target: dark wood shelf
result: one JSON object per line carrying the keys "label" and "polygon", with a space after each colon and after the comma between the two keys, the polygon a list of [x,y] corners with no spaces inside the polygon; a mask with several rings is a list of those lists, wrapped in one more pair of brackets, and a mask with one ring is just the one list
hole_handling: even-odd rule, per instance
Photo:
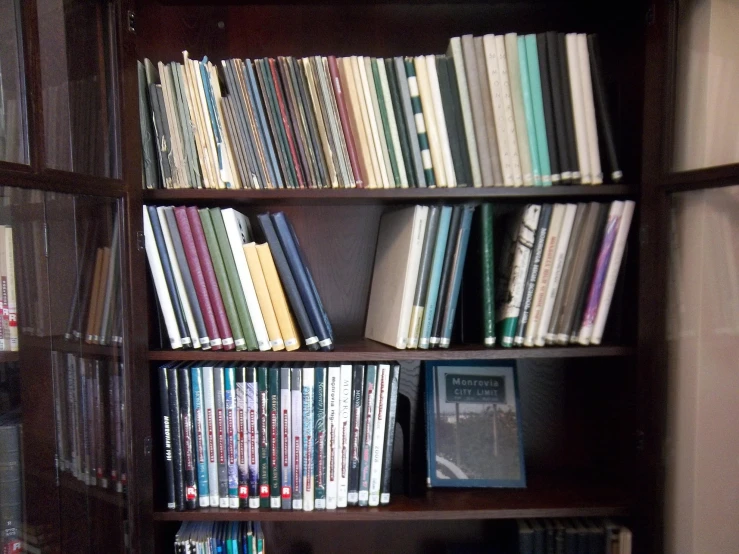
{"label": "dark wood shelf", "polygon": [[0,351],[0,363],[6,363],[17,362],[19,359],[19,352],[15,351],[16,352],[6,351]]}
{"label": "dark wood shelf", "polygon": [[208,508],[185,512],[165,511],[154,511],[154,521],[237,521],[241,520],[280,521],[349,521],[473,520],[552,517],[606,517],[627,515],[629,502],[622,489],[615,487],[592,486],[581,482],[559,482],[555,480],[536,483],[525,489],[464,489],[433,490],[420,497],[394,496],[389,505],[375,508],[355,507],[326,511],[240,510]]}
{"label": "dark wood shelf", "polygon": [[143,191],[143,198],[145,202],[162,204],[174,202],[221,203],[294,203],[303,205],[313,203],[344,203],[349,204],[423,202],[439,200],[452,201],[497,200],[521,201],[565,199],[607,199],[636,196],[639,187],[635,185],[600,185],[596,186],[507,187],[487,187],[380,189],[280,189],[264,190],[242,189],[231,190],[219,189],[160,189]]}
{"label": "dark wood shelf", "polygon": [[461,345],[446,349],[422,349],[400,350],[366,339],[359,339],[349,342],[339,342],[333,352],[313,352],[303,349],[295,351],[267,352],[253,351],[233,352],[192,350],[150,350],[148,354],[150,360],[163,361],[262,361],[266,360],[281,361],[300,361],[419,360],[455,360],[474,359],[478,360],[507,359],[597,357],[631,356],[635,353],[635,347],[619,345],[524,348],[486,348],[481,345]]}

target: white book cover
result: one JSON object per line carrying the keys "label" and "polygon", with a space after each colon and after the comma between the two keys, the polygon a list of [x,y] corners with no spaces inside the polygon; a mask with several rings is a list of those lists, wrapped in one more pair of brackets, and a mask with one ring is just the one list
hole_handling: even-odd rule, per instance
{"label": "white book cover", "polygon": [[602,184],[603,180],[600,158],[592,82],[590,68],[590,60],[588,50],[586,34],[576,34],[578,51],[580,78],[581,78],[582,93],[588,143],[589,161],[592,184],[595,185]]}
{"label": "white book cover", "polygon": [[368,180],[366,184],[367,188],[382,188],[381,176],[373,143],[369,120],[365,104],[361,78],[359,71],[357,56],[344,58],[344,65],[346,72],[352,107],[357,121],[357,138],[361,148],[369,176],[364,176]]}
{"label": "white book cover", "polygon": [[548,284],[543,311],[534,343],[537,346],[544,346],[561,277],[565,258],[569,244],[572,229],[577,209],[577,204],[567,204],[561,228],[557,242],[554,258],[553,267]]}
{"label": "white book cover", "polygon": [[240,281],[242,287],[260,351],[266,351],[277,345],[271,344],[254,285],[245,257],[243,246],[251,242],[251,234],[249,220],[245,215],[233,209],[221,209],[224,224]]}
{"label": "white book cover", "polygon": [[177,349],[182,348],[182,342],[179,336],[179,330],[175,317],[171,298],[168,291],[159,254],[153,233],[147,207],[143,205],[143,217],[145,248],[155,288],[165,324],[170,343],[172,349]]}
{"label": "white book cover", "polygon": [[176,287],[179,292],[180,302],[185,316],[185,320],[193,348],[199,349],[201,345],[196,326],[192,308],[185,290],[184,283],[178,261],[176,257],[168,225],[163,206],[156,209],[162,232]]}
{"label": "white book cover", "polygon": [[450,45],[449,50],[454,61],[455,72],[456,76],[466,140],[469,154],[473,185],[474,187],[478,188],[483,186],[473,119],[470,96],[462,47],[461,37],[455,37],[450,39]]}
{"label": "white book cover", "polygon": [[436,63],[436,56],[432,55],[425,56],[427,74],[436,122],[436,126],[440,144],[444,170],[446,175],[446,179],[447,187],[456,187],[457,183],[451,151],[450,140],[448,133],[441,94]]}
{"label": "white book cover", "polygon": [[509,151],[511,156],[511,164],[513,175],[513,182],[514,186],[520,186],[524,185],[517,138],[517,133],[510,82],[506,48],[504,35],[495,35],[496,52],[498,57],[498,67],[502,91],[503,109],[505,124],[505,128]]}
{"label": "white book cover", "polygon": [[601,343],[604,330],[621,264],[625,249],[629,231],[633,216],[635,205],[634,201],[629,200],[624,202],[623,212],[621,218],[611,257],[605,279],[592,332],[589,343],[597,345]]}
{"label": "white book cover", "polygon": [[389,381],[390,375],[390,365],[387,363],[381,363],[378,367],[378,372],[375,405],[374,426],[371,456],[370,475],[369,502],[369,506],[378,506],[380,502],[380,494],[384,447],[386,427],[388,393],[390,385]]}
{"label": "white book cover", "polygon": [[338,441],[338,425],[340,394],[339,386],[340,366],[335,364],[328,367],[327,376],[326,426],[326,466],[327,470],[326,483],[326,509],[337,509],[338,484],[338,464],[339,460]]}
{"label": "white book cover", "polygon": [[497,49],[494,35],[488,34],[483,37],[483,45],[487,73],[481,77],[487,77],[489,86],[490,98],[482,100],[492,106],[495,125],[495,135],[497,140],[500,163],[505,187],[514,185],[510,151],[506,129],[501,80],[499,73]]}
{"label": "white book cover", "polygon": [[370,101],[368,108],[374,116],[377,127],[377,135],[380,159],[384,165],[387,178],[385,185],[386,188],[395,188],[396,184],[391,165],[389,152],[388,148],[392,148],[392,145],[388,145],[383,126],[377,91],[377,86],[372,69],[372,58],[368,57],[363,57],[364,66]]}
{"label": "white book cover", "polygon": [[210,505],[215,507],[219,506],[219,490],[218,467],[216,447],[216,438],[217,434],[214,395],[213,366],[204,365],[202,368],[202,382],[203,386],[202,399],[204,413],[205,431],[205,439],[207,442],[208,460],[207,458],[208,472],[208,478]]}
{"label": "white book cover", "polygon": [[387,111],[387,116],[390,128],[390,132],[392,140],[392,147],[397,163],[401,188],[408,188],[409,183],[405,168],[405,164],[400,142],[395,113],[398,113],[399,106],[393,106],[387,75],[386,67],[383,60],[378,61],[378,72],[380,76],[381,86]]}
{"label": "white book cover", "polygon": [[536,284],[523,342],[523,346],[533,346],[542,316],[547,290],[554,264],[556,248],[566,209],[566,204],[554,204],[549,227],[546,238],[539,273]]}
{"label": "white book cover", "polygon": [[367,121],[369,125],[369,133],[371,137],[371,142],[374,152],[374,158],[377,163],[376,171],[378,171],[382,181],[380,188],[390,188],[390,180],[392,176],[388,177],[388,166],[386,164],[380,140],[380,133],[378,130],[379,121],[377,120],[373,105],[368,78],[366,61],[364,56],[358,56],[356,59],[359,78],[362,86],[361,93],[364,97],[365,112],[367,115]]}
{"label": "white book cover", "polygon": [[314,511],[315,486],[314,465],[314,430],[313,421],[314,407],[313,402],[314,396],[315,374],[315,368],[311,365],[307,365],[303,369],[302,375],[303,413],[303,485],[302,496],[303,494],[303,511]]}
{"label": "white book cover", "polygon": [[342,508],[347,507],[348,501],[348,484],[350,437],[351,433],[350,425],[352,377],[352,364],[342,364],[340,368],[339,387],[338,447],[339,460],[338,465],[338,469],[339,477],[338,482],[337,507]]}
{"label": "white book cover", "polygon": [[[431,93],[425,56],[418,56],[414,58],[414,66],[416,73],[416,82],[422,107],[423,118],[428,140],[434,174],[437,187],[447,187],[447,178],[436,119],[433,98]],[[413,79],[409,79],[410,84]]]}
{"label": "white book cover", "polygon": [[592,181],[587,133],[587,126],[583,102],[583,97],[580,71],[579,66],[579,57],[576,34],[569,32],[566,36],[566,45],[572,104],[578,162],[581,184],[591,184]]}

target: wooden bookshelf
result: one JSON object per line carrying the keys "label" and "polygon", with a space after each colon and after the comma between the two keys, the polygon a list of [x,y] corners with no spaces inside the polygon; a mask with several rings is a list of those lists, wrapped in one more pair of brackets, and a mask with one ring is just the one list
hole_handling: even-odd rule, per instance
{"label": "wooden bookshelf", "polygon": [[4,363],[8,363],[15,362],[19,361],[19,352],[2,351],[4,352],[0,352],[0,364]]}

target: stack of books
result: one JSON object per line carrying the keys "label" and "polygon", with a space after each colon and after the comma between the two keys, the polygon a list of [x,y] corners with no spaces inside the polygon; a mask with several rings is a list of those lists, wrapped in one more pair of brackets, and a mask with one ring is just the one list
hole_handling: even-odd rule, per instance
{"label": "stack of books", "polygon": [[264,534],[262,530],[260,522],[183,522],[175,536],[174,545],[174,553],[181,554],[196,552],[200,554],[243,553],[256,554],[264,554],[265,550]]}
{"label": "stack of books", "polygon": [[212,62],[191,60],[185,51],[183,63],[139,62],[139,91],[145,186],[149,188],[364,188],[487,186],[545,186],[570,183],[594,186],[603,182],[602,166],[607,164],[612,182],[621,180],[601,65],[594,36],[550,32],[520,36],[516,34],[452,37],[447,54],[389,58],[316,56],[299,59],[291,57],[222,60],[220,67]]}
{"label": "stack of books", "polygon": [[330,510],[352,506],[376,506],[390,502],[391,473],[400,367],[397,363],[301,363],[294,364],[221,365],[210,363],[168,364],[158,368],[168,509],[181,510],[205,507],[298,510]]}
{"label": "stack of books", "polygon": [[304,344],[310,350],[334,350],[333,331],[292,226],[284,213],[263,214],[256,217],[267,242],[256,245],[248,218],[234,209],[144,206],[145,248],[165,328],[172,348],[197,348],[205,350],[229,350],[292,351]]}
{"label": "stack of books", "polygon": [[586,518],[562,518],[558,519],[517,519],[519,554],[532,554],[542,552],[575,552],[583,554],[631,554],[632,548],[632,533],[628,528],[608,519]]}

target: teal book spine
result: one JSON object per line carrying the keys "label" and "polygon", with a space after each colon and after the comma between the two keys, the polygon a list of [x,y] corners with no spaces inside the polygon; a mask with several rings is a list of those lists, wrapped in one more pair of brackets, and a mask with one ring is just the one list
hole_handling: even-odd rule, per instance
{"label": "teal book spine", "polygon": [[437,306],[443,262],[450,226],[452,210],[450,206],[442,207],[433,255],[431,272],[429,278],[422,326],[419,338],[419,348],[428,349],[431,331]]}
{"label": "teal book spine", "polygon": [[536,38],[536,34],[525,35],[531,97],[536,126],[536,138],[542,184],[544,186],[552,186],[549,153],[546,131],[543,99],[539,67],[538,52]]}
{"label": "teal book spine", "polygon": [[226,442],[229,508],[238,508],[238,472],[237,463],[238,433],[235,400],[235,367],[224,367],[224,381],[226,424],[227,437]]}
{"label": "teal book spine", "polygon": [[532,167],[532,174],[534,186],[542,186],[542,179],[536,135],[536,125],[532,100],[529,75],[526,42],[524,36],[517,36],[521,83],[524,105],[524,110]]}
{"label": "teal book spine", "polygon": [[269,466],[269,462],[268,407],[268,370],[266,366],[257,367],[258,398],[259,420],[259,508],[270,508]]}
{"label": "teal book spine", "polygon": [[490,202],[482,203],[480,215],[480,237],[482,269],[481,276],[482,281],[481,285],[483,301],[483,337],[485,346],[494,346],[496,341],[495,332],[495,303],[494,284],[495,278],[494,243],[493,239],[494,227],[493,223],[494,215],[494,208]]}
{"label": "teal book spine", "polygon": [[475,209],[475,205],[466,205],[464,207],[457,242],[456,244],[455,261],[452,271],[451,286],[450,284],[449,293],[446,299],[447,308],[445,308],[444,319],[440,343],[440,347],[444,348],[448,348],[450,344],[452,332],[462,279],[463,272],[472,224],[472,217]]}

